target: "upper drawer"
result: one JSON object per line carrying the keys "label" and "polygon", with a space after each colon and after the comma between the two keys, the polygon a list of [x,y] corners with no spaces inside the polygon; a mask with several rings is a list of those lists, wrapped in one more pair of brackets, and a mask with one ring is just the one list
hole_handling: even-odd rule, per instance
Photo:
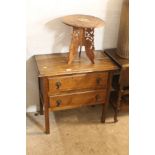
{"label": "upper drawer", "polygon": [[108,72],[101,72],[97,73],[94,73],[80,74],[68,76],[61,76],[50,78],[49,79],[49,92],[53,93],[57,93],[59,92],[72,90],[87,89],[93,89],[106,88],[107,84],[108,76]]}

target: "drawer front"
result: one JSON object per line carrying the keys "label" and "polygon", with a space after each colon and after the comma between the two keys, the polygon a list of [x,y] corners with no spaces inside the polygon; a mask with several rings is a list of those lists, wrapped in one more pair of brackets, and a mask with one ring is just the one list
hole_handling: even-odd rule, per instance
{"label": "drawer front", "polygon": [[108,73],[109,72],[101,72],[99,73],[93,73],[81,74],[69,76],[63,76],[51,78],[49,78],[49,92],[53,93],[57,93],[65,91],[73,90],[88,89],[103,89],[107,87]]}
{"label": "drawer front", "polygon": [[96,104],[105,103],[106,94],[106,90],[96,90],[94,91],[89,91],[83,92],[71,93],[59,95],[51,96],[49,98],[50,105],[51,109],[59,109],[63,107],[69,108],[76,107],[84,105],[89,105]]}

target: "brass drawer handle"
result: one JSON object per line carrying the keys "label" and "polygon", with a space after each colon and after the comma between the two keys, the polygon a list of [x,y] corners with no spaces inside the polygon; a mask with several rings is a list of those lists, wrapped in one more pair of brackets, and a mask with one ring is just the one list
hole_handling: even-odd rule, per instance
{"label": "brass drawer handle", "polygon": [[96,80],[96,84],[98,84],[98,86],[101,82],[101,78],[97,78]]}
{"label": "brass drawer handle", "polygon": [[55,85],[56,85],[57,89],[59,89],[61,85],[61,82],[59,81],[57,81]]}
{"label": "brass drawer handle", "polygon": [[59,107],[61,104],[62,102],[59,98],[56,102],[56,106]]}

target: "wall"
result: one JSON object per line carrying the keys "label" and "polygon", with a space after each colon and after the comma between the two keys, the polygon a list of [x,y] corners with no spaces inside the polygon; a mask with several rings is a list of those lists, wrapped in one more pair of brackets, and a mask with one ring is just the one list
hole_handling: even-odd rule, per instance
{"label": "wall", "polygon": [[37,76],[37,72],[33,56],[36,54],[42,54],[58,52],[64,52],[68,51],[69,44],[70,40],[71,28],[65,25],[61,22],[59,18],[66,15],[73,14],[86,14],[93,15],[99,17],[104,20],[105,20],[106,24],[104,28],[100,28],[95,31],[95,48],[100,49],[111,48],[116,47],[117,43],[118,29],[119,29],[120,13],[122,4],[122,0],[27,0],[27,56],[26,60],[27,70],[26,68],[27,74],[27,78],[26,82],[27,88],[26,87],[27,96],[26,100],[27,104],[27,111],[36,111],[38,107],[39,103],[38,86]]}

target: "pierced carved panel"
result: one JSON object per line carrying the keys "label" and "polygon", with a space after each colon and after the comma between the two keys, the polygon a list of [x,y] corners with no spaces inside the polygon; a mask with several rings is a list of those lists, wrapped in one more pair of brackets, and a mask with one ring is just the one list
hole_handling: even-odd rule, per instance
{"label": "pierced carved panel", "polygon": [[89,48],[94,50],[94,28],[89,28],[85,29],[85,41],[88,46],[89,44]]}
{"label": "pierced carved panel", "polygon": [[72,40],[71,42],[69,51],[68,64],[72,64],[71,63],[73,60],[78,51],[79,45],[80,47],[80,52],[81,54],[81,50],[82,46],[85,46],[86,53],[88,57],[91,61],[93,64],[94,62],[94,55],[93,50],[94,52],[94,29],[92,28],[83,29],[85,28],[79,28],[73,27]]}
{"label": "pierced carved panel", "polygon": [[88,28],[86,29],[85,30],[85,41],[84,41],[86,53],[88,57],[91,61],[93,64],[94,62],[94,48],[95,50],[94,43],[94,28]]}

